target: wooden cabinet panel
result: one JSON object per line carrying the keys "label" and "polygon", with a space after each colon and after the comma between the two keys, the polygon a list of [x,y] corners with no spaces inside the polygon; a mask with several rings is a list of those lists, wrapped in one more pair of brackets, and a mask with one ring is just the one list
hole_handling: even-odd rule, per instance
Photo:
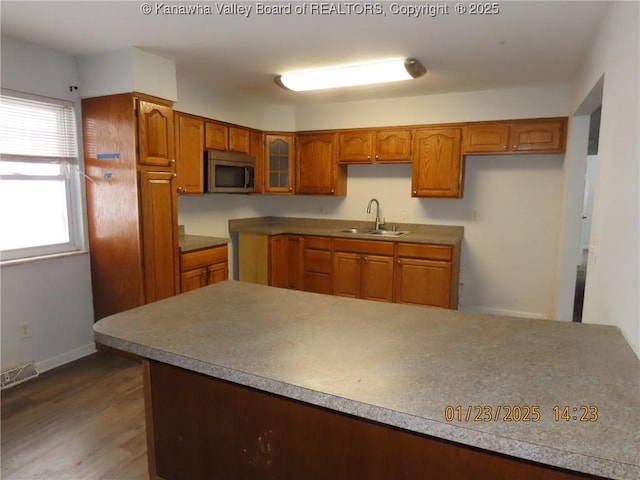
{"label": "wooden cabinet panel", "polygon": [[465,126],[463,133],[463,153],[483,153],[487,154],[494,153],[502,153],[509,150],[509,133],[510,129],[509,124],[480,124]]}
{"label": "wooden cabinet panel", "polygon": [[206,279],[207,269],[194,269],[196,270],[191,270],[181,273],[181,293],[185,293],[192,290],[206,286],[207,277]]}
{"label": "wooden cabinet panel", "polygon": [[296,168],[296,193],[313,194],[344,195],[346,191],[346,172],[343,167],[338,167],[336,163],[335,144],[335,134],[314,134],[312,135],[297,135],[296,140]]}
{"label": "wooden cabinet panel", "polygon": [[303,275],[304,237],[295,235],[286,235],[285,241],[287,257],[287,270],[286,268],[287,277],[286,288],[301,290],[303,287]]}
{"label": "wooden cabinet panel", "polygon": [[181,285],[181,292],[184,293],[188,291],[228,279],[228,249],[227,245],[219,246],[180,254]]}
{"label": "wooden cabinet panel", "polygon": [[174,117],[172,107],[148,101],[138,99],[137,104],[138,126],[138,140],[139,156],[138,160],[140,164],[158,167],[172,167],[175,161],[174,144]]}
{"label": "wooden cabinet panel", "polygon": [[369,131],[346,131],[337,133],[338,153],[338,158],[341,163],[371,163],[373,160],[372,154],[373,148],[373,132]]}
{"label": "wooden cabinet panel", "polygon": [[398,243],[396,247],[396,252],[399,257],[407,257],[427,259],[451,261],[453,258],[453,247],[449,246],[425,244]]}
{"label": "wooden cabinet panel", "polygon": [[250,133],[248,129],[237,127],[229,127],[228,134],[229,135],[228,144],[229,150],[239,153],[243,153],[248,154],[250,150]]}
{"label": "wooden cabinet panel", "polygon": [[446,262],[416,259],[400,258],[397,263],[396,280],[396,303],[402,303],[437,306],[450,309],[451,262]]}
{"label": "wooden cabinet panel", "polygon": [[394,244],[390,242],[343,239],[335,238],[334,243],[334,295],[391,302],[393,298],[393,287],[394,265],[393,256]]}
{"label": "wooden cabinet panel", "polygon": [[390,302],[393,300],[393,292],[394,262],[393,257],[374,255],[363,255],[361,263],[361,298],[371,300]]}
{"label": "wooden cabinet panel", "polygon": [[463,159],[461,152],[461,128],[443,128],[441,129],[419,129],[414,132],[413,147],[412,196],[421,197],[462,197]]}
{"label": "wooden cabinet panel", "polygon": [[262,132],[257,131],[250,131],[250,147],[249,152],[255,159],[255,169],[254,173],[255,193],[261,193],[264,191],[265,185],[264,145]]}
{"label": "wooden cabinet panel", "polygon": [[286,288],[286,258],[285,243],[284,239],[285,235],[275,235],[270,237],[269,242],[270,253],[269,254],[269,286]]}
{"label": "wooden cabinet panel", "polygon": [[549,153],[556,152],[560,153],[565,151],[565,121],[559,120],[519,122],[511,124],[510,130],[510,145],[512,150],[516,152],[539,152]]}
{"label": "wooden cabinet panel", "polygon": [[224,150],[228,150],[228,126],[221,124],[207,121],[205,124],[205,149]]}
{"label": "wooden cabinet panel", "polygon": [[269,269],[270,259],[269,236],[258,234],[240,233],[238,237],[239,275],[239,280],[264,285],[269,285]]}
{"label": "wooden cabinet panel", "polygon": [[228,247],[225,245],[222,246],[214,247],[181,254],[181,270],[188,270],[216,263],[227,262],[228,256]]}
{"label": "wooden cabinet panel", "polygon": [[176,196],[174,173],[164,172],[140,171],[140,194],[142,210],[142,245],[145,283],[145,301],[149,303],[178,294],[178,264],[177,260],[178,250],[176,212]]}
{"label": "wooden cabinet panel", "polygon": [[203,166],[204,136],[204,120],[178,113],[175,113],[175,122],[176,170],[177,177],[176,181],[178,193],[183,194],[204,194],[204,170]]}
{"label": "wooden cabinet panel", "polygon": [[376,132],[375,139],[375,162],[402,162],[411,163],[411,131],[403,129],[401,130],[386,130]]}
{"label": "wooden cabinet panel", "polygon": [[334,276],[334,295],[356,298],[360,298],[361,272],[361,256],[355,253],[335,252],[333,268]]}
{"label": "wooden cabinet panel", "polygon": [[385,162],[411,162],[411,129],[398,129],[396,130],[374,130],[342,131],[337,133],[338,153],[338,159],[340,163],[362,163]]}
{"label": "wooden cabinet panel", "polygon": [[276,235],[270,237],[270,285],[273,286],[294,289],[302,289],[303,281],[303,237],[295,235]]}
{"label": "wooden cabinet panel", "polygon": [[332,240],[328,237],[304,236],[303,281],[303,290],[311,292],[329,294],[333,292]]}
{"label": "wooden cabinet panel", "polygon": [[463,143],[463,154],[542,153],[564,153],[566,143],[566,118],[555,118],[551,119],[540,119],[479,123],[464,126]]}
{"label": "wooden cabinet panel", "polygon": [[264,192],[271,193],[293,193],[294,187],[294,136],[286,134],[281,135],[265,134],[265,171]]}

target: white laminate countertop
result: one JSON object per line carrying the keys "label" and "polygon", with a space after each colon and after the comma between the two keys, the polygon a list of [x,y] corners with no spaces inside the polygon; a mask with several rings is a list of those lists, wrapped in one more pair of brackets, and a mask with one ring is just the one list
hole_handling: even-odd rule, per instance
{"label": "white laminate countertop", "polygon": [[[640,476],[640,362],[616,327],[476,314],[443,309],[373,302],[281,289],[228,280],[106,318],[94,325],[96,341],[111,347],[243,385],[427,435],[552,466],[614,479],[637,480]],[[539,421],[504,421],[507,408],[523,414],[533,406],[538,407]],[[597,406],[597,421],[580,422],[583,407]],[[570,407],[570,420],[555,420],[554,407]],[[491,421],[476,420],[477,406],[491,408]],[[445,415],[453,409],[455,418],[449,422]]]}

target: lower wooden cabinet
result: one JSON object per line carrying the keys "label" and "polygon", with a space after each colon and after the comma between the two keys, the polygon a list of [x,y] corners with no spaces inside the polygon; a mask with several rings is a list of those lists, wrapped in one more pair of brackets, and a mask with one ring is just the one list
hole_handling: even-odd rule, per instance
{"label": "lower wooden cabinet", "polygon": [[227,245],[221,246],[184,253],[180,254],[181,292],[183,293],[218,282],[228,279],[228,249]]}
{"label": "lower wooden cabinet", "polygon": [[331,237],[306,236],[304,244],[303,265],[303,290],[311,292],[329,294],[333,293],[332,243]]}
{"label": "lower wooden cabinet", "polygon": [[270,237],[270,254],[269,285],[273,286],[301,290],[303,285],[302,268],[303,242],[303,237],[298,235],[291,235],[283,234]]}
{"label": "lower wooden cabinet", "polygon": [[334,259],[333,263],[334,283],[334,288],[333,292],[335,295],[389,302],[393,302],[393,289],[394,263],[393,259],[394,245],[388,242],[370,241],[343,239],[334,239]]}
{"label": "lower wooden cabinet", "polygon": [[395,296],[395,302],[400,303],[435,306],[457,310],[458,296],[459,246],[449,246],[399,243],[396,247]]}
{"label": "lower wooden cabinet", "polygon": [[272,236],[245,234],[240,233],[240,280],[280,287],[303,290],[311,292],[380,301],[433,306],[452,309],[458,309],[458,292],[460,245],[442,245],[326,237],[322,236],[282,234]]}

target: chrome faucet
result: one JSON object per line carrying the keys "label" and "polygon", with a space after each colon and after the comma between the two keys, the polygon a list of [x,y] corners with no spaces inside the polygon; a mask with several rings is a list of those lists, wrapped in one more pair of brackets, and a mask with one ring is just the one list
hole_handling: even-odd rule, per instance
{"label": "chrome faucet", "polygon": [[371,213],[371,206],[374,201],[376,205],[375,230],[380,230],[383,225],[384,227],[384,221],[380,221],[379,213],[380,207],[378,199],[372,198],[369,202],[367,208],[367,213]]}

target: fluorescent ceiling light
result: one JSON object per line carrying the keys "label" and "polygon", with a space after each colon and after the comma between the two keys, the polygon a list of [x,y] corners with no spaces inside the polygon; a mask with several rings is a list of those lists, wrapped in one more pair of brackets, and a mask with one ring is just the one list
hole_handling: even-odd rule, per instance
{"label": "fluorescent ceiling light", "polygon": [[363,64],[349,65],[325,69],[284,74],[275,78],[275,82],[282,87],[295,91],[303,91],[361,85],[381,83],[413,79],[424,75],[426,71],[425,67],[415,59],[397,59],[393,60]]}

